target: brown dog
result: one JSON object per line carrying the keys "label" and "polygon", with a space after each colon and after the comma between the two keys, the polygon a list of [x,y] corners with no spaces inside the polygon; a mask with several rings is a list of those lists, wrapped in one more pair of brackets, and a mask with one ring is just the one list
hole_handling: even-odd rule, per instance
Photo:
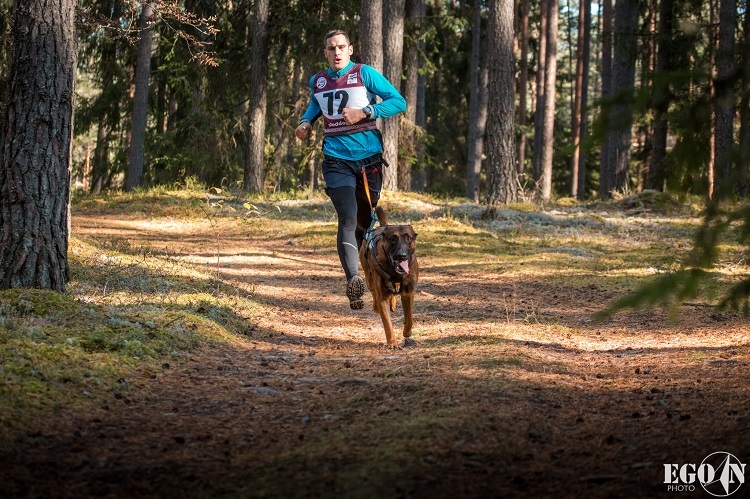
{"label": "brown dog", "polygon": [[398,348],[390,315],[396,308],[396,296],[400,294],[404,317],[404,346],[416,344],[410,339],[413,322],[413,313],[414,293],[418,281],[419,269],[415,252],[417,235],[410,225],[388,225],[384,211],[378,206],[376,213],[381,226],[368,233],[360,248],[359,257],[365,276],[365,280],[373,299],[373,311],[380,314],[385,332],[388,348]]}

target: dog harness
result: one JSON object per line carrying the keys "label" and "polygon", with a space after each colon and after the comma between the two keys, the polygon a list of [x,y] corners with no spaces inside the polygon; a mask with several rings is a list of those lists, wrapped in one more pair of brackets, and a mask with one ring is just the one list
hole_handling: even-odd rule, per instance
{"label": "dog harness", "polygon": [[370,254],[377,265],[374,269],[378,272],[390,293],[397,295],[401,293],[401,285],[403,281],[402,277],[398,275],[394,276],[389,273],[388,270],[383,267],[378,258],[378,254],[377,250],[378,244],[382,238],[387,227],[386,225],[374,229],[370,228],[366,234],[366,254]]}
{"label": "dog harness", "polygon": [[361,172],[367,196],[371,209],[371,223],[365,234],[366,248],[366,255],[370,253],[377,264],[376,270],[386,284],[389,291],[393,294],[401,294],[401,286],[403,279],[399,276],[392,276],[382,265],[378,259],[377,248],[378,243],[382,238],[387,226],[385,225],[375,228],[375,225],[378,220],[371,198],[365,170],[362,167]]}

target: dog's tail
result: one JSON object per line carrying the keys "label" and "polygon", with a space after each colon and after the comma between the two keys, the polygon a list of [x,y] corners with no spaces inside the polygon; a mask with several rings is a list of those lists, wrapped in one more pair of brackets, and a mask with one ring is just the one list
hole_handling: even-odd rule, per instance
{"label": "dog's tail", "polygon": [[375,209],[375,213],[377,217],[377,218],[382,226],[386,226],[387,224],[387,218],[384,210],[379,206],[378,205]]}

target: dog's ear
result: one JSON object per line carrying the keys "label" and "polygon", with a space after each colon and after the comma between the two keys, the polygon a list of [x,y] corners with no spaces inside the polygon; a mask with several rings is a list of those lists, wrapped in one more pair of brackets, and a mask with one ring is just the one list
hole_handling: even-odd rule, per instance
{"label": "dog's ear", "polygon": [[377,218],[381,224],[381,225],[386,226],[387,224],[387,218],[384,210],[379,206],[378,205],[375,209],[375,213]]}

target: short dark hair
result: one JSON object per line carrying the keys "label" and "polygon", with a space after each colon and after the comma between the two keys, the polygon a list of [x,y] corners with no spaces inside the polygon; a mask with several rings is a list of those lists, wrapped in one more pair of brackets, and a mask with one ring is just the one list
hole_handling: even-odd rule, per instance
{"label": "short dark hair", "polygon": [[327,32],[324,38],[324,47],[327,43],[328,39],[335,36],[339,35],[343,35],[346,39],[347,40],[347,44],[351,44],[348,33],[346,31],[338,29],[334,29]]}

